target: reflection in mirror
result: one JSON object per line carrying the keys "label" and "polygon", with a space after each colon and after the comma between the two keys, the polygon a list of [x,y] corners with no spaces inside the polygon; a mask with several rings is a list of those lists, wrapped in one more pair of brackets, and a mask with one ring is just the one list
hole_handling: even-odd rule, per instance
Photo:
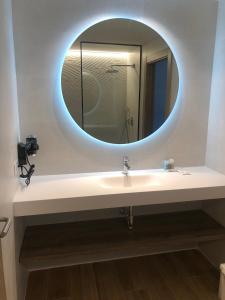
{"label": "reflection in mirror", "polygon": [[122,144],[135,142],[148,136],[157,130],[165,121],[174,107],[177,95],[179,80],[177,66],[173,55],[167,44],[157,33],[147,26],[136,21],[124,19],[112,19],[97,24],[89,28],[76,40],[68,51],[65,58],[62,73],[62,91],[66,105],[71,115],[76,122],[84,131],[98,139],[109,143]]}

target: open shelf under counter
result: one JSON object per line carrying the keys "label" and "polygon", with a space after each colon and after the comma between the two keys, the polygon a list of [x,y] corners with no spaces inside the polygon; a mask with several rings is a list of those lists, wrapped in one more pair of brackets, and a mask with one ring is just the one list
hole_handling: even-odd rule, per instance
{"label": "open shelf under counter", "polygon": [[20,256],[20,263],[29,270],[46,269],[55,267],[88,263],[123,258],[142,256],[163,252],[169,252],[187,249],[195,249],[201,243],[225,239],[225,228],[223,227],[201,210],[190,211],[135,217],[133,230],[128,229],[125,218],[121,218],[80,222],[42,225],[27,227],[22,246]]}
{"label": "open shelf under counter", "polygon": [[[72,174],[41,176],[34,176],[29,187],[20,187],[17,192],[14,199],[14,216],[19,217],[33,215],[81,211],[131,206],[140,206],[156,204],[161,204],[225,198],[225,175],[203,166],[199,167],[186,168],[179,172],[167,172],[160,170],[131,171],[130,176],[126,177],[120,172],[92,173],[86,174]],[[133,178],[137,179],[132,183]]]}

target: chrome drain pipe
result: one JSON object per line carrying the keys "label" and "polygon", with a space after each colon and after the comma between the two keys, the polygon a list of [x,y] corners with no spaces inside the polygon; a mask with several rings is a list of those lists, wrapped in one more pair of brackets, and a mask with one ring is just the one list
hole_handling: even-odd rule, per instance
{"label": "chrome drain pipe", "polygon": [[133,207],[134,206],[129,206],[128,209],[127,219],[128,225],[129,230],[132,230],[133,228],[134,222]]}

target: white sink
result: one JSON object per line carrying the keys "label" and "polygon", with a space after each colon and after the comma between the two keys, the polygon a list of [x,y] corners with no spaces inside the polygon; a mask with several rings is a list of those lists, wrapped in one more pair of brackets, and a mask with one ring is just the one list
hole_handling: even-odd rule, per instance
{"label": "white sink", "polygon": [[100,183],[101,186],[107,188],[128,188],[137,187],[156,186],[160,186],[161,182],[159,176],[155,176],[151,174],[134,174],[126,176],[126,175],[121,174],[117,174],[117,175],[102,177],[99,179]]}

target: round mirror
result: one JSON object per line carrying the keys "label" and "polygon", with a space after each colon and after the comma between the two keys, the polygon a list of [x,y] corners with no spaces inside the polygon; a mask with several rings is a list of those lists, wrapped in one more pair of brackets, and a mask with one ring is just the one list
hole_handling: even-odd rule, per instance
{"label": "round mirror", "polygon": [[66,54],[61,77],[63,97],[67,107],[75,122],[87,133],[98,139],[109,143],[122,144],[135,142],[148,136],[160,128],[168,117],[174,106],[177,96],[179,81],[177,65],[174,56],[167,44],[158,33],[142,23],[133,20],[123,19],[111,19],[94,25],[81,34],[71,47]]}

